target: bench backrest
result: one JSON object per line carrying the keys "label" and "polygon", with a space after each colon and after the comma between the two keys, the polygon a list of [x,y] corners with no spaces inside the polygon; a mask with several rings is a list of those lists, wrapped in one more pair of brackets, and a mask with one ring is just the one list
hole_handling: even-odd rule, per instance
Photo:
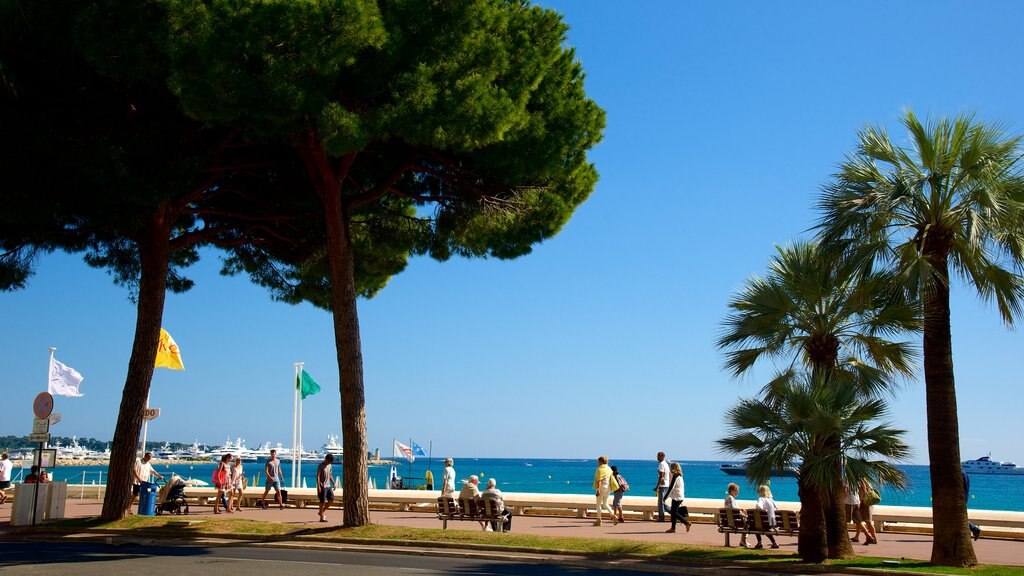
{"label": "bench backrest", "polygon": [[462,514],[468,516],[480,516],[482,509],[480,500],[476,499],[460,499]]}
{"label": "bench backrest", "polygon": [[744,520],[741,509],[727,508],[720,508],[718,516],[717,523],[720,526],[732,529],[743,529],[745,520]]}
{"label": "bench backrest", "polygon": [[502,509],[499,509],[497,500],[492,499],[481,499],[482,507],[482,512],[484,516],[494,518],[500,517],[503,511]]}
{"label": "bench backrest", "polygon": [[765,532],[771,530],[771,527],[767,511],[756,509],[749,509],[747,512],[747,529],[752,531]]}
{"label": "bench backrest", "polygon": [[776,524],[779,529],[784,532],[799,532],[798,520],[798,516],[797,512],[789,510],[776,510]]}
{"label": "bench backrest", "polygon": [[448,516],[452,516],[460,514],[460,512],[457,504],[453,498],[448,496],[442,496],[437,499],[438,504],[437,505],[439,513]]}

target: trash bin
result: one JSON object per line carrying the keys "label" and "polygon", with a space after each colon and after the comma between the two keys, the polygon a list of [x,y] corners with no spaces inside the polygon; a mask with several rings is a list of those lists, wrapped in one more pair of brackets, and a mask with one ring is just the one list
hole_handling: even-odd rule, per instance
{"label": "trash bin", "polygon": [[140,488],[138,514],[141,515],[151,516],[155,515],[156,496],[158,489],[158,484],[147,482],[141,482]]}

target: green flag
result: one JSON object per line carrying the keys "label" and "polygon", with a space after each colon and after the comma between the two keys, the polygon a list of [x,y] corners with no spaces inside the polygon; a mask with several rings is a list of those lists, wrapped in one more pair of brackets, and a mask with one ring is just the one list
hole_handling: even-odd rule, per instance
{"label": "green flag", "polygon": [[300,377],[297,377],[296,386],[301,392],[301,396],[303,400],[308,397],[319,392],[320,391],[320,387],[312,377],[302,368]]}

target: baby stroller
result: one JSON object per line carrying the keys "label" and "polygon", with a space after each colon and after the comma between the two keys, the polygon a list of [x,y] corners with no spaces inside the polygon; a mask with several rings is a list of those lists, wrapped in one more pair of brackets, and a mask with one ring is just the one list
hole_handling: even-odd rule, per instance
{"label": "baby stroller", "polygon": [[158,516],[166,512],[176,514],[189,514],[189,506],[184,496],[185,482],[176,474],[172,474],[170,478],[158,491],[155,511]]}

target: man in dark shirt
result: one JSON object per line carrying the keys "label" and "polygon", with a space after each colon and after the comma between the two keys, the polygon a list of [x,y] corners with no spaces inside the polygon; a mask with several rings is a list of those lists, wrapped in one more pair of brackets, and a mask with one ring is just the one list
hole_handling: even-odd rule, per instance
{"label": "man in dark shirt", "polygon": [[[965,505],[970,497],[969,495],[970,481],[968,474],[964,471],[962,471],[962,478],[965,496]],[[975,541],[979,539],[981,531],[979,527],[968,520],[968,526]]]}

